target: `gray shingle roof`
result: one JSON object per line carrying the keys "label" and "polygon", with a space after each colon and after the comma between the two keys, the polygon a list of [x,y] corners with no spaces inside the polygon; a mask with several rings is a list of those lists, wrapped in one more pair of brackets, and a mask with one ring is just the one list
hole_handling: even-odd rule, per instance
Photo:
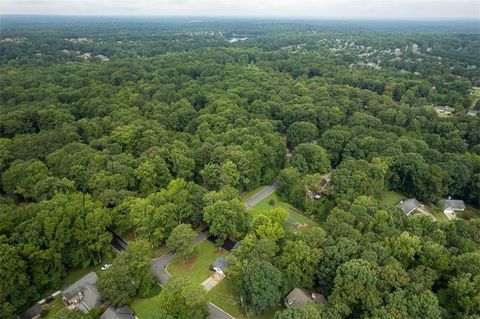
{"label": "gray shingle roof", "polygon": [[100,307],[102,304],[100,295],[95,285],[88,284],[85,289],[83,293],[83,302],[89,310],[90,310],[95,307]]}
{"label": "gray shingle roof", "polygon": [[62,291],[61,293],[64,298],[68,300],[72,298],[77,295],[78,295],[79,292],[83,293],[89,284],[90,285],[95,285],[98,279],[98,277],[96,273],[95,272],[91,272],[86,275]]}
{"label": "gray shingle roof", "polygon": [[100,317],[100,319],[132,319],[136,318],[132,310],[127,306],[123,306],[121,307],[116,308],[112,307],[109,307]]}
{"label": "gray shingle roof", "polygon": [[224,256],[221,256],[214,261],[212,265],[213,268],[217,268],[223,271],[227,268],[229,264],[227,260],[226,260]]}
{"label": "gray shingle roof", "polygon": [[397,204],[397,207],[401,208],[406,214],[408,214],[422,205],[420,202],[415,199],[406,199]]}
{"label": "gray shingle roof", "polygon": [[463,200],[456,200],[446,199],[448,200],[444,200],[443,207],[444,210],[451,208],[451,209],[456,210],[463,210],[465,209],[465,205]]}
{"label": "gray shingle roof", "polygon": [[299,307],[303,307],[307,302],[323,303],[327,302],[326,301],[325,297],[321,294],[317,293],[311,293],[305,289],[298,288],[294,288],[286,297],[285,300],[285,304],[291,307],[295,306]]}

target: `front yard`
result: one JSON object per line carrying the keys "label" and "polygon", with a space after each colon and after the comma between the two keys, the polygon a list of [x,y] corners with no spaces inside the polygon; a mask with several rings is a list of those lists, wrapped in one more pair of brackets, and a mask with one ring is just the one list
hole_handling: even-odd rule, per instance
{"label": "front yard", "polygon": [[218,249],[214,244],[207,240],[204,241],[196,246],[197,250],[195,256],[191,257],[189,262],[186,264],[181,260],[175,261],[168,265],[167,270],[172,276],[176,276],[186,278],[192,282],[199,285],[206,279],[214,273],[209,270],[209,266],[219,257],[227,254],[228,252]]}

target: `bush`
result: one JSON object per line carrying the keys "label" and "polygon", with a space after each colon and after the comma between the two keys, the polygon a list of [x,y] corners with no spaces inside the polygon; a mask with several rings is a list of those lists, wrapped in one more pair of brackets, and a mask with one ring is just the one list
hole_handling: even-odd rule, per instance
{"label": "bush", "polygon": [[275,200],[274,199],[270,199],[268,203],[270,206],[274,206],[275,204]]}

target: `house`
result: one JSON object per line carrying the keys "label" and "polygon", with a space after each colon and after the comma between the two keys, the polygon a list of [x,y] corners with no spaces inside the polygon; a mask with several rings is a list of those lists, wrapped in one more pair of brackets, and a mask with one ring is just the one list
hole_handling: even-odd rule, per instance
{"label": "house", "polygon": [[467,113],[468,116],[476,116],[479,112],[478,110],[470,109],[469,109]]}
{"label": "house", "polygon": [[413,198],[414,199],[408,199],[400,201],[400,202],[395,206],[400,208],[407,214],[405,215],[409,215],[413,212],[418,208],[423,206],[420,202]]}
{"label": "house", "polygon": [[453,200],[449,198],[450,199],[443,200],[443,212],[447,217],[450,220],[456,217],[456,212],[463,212],[465,209],[465,204],[463,200]]}
{"label": "house", "polygon": [[127,306],[124,306],[116,308],[112,307],[109,307],[100,317],[100,319],[134,319],[136,318],[132,310]]}
{"label": "house", "polygon": [[447,106],[438,106],[440,107],[436,107],[435,109],[437,113],[438,114],[449,115],[453,113],[454,109],[454,108]]}
{"label": "house", "polygon": [[305,306],[309,302],[319,303],[324,304],[326,301],[325,297],[321,294],[313,292],[309,292],[308,290],[299,288],[294,288],[286,297],[284,300],[286,307],[301,307]]}
{"label": "house", "polygon": [[40,318],[43,308],[39,303],[36,303],[36,304],[29,308],[20,316],[21,318],[22,319],[35,319]]}
{"label": "house", "polygon": [[62,297],[62,301],[65,305],[71,309],[77,309],[84,313],[88,313],[92,308],[96,307],[100,307],[102,304],[100,295],[97,289],[96,284],[98,277],[95,272],[91,272],[86,275],[70,286],[61,292]]}
{"label": "house", "polygon": [[218,273],[224,276],[225,275],[225,271],[227,268],[229,264],[225,257],[223,256],[221,256],[214,261],[210,267],[213,270],[217,273]]}

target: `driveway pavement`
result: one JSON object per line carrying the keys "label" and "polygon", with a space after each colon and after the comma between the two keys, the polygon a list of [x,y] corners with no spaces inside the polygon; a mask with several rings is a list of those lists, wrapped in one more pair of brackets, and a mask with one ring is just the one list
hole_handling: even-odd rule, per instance
{"label": "driveway pavement", "polygon": [[[167,265],[172,262],[175,252],[173,249],[166,254],[152,260],[151,265],[152,270],[160,283],[162,285],[168,282],[168,281],[171,276],[166,269]],[[236,319],[212,303],[208,303],[208,307],[210,311],[210,319]],[[205,240],[209,237],[208,229],[203,229],[197,236],[195,240],[195,244],[198,244]]]}
{"label": "driveway pavement", "polygon": [[247,207],[251,208],[274,192],[277,188],[278,186],[276,181],[275,183],[271,185],[266,187],[248,199],[246,203]]}

